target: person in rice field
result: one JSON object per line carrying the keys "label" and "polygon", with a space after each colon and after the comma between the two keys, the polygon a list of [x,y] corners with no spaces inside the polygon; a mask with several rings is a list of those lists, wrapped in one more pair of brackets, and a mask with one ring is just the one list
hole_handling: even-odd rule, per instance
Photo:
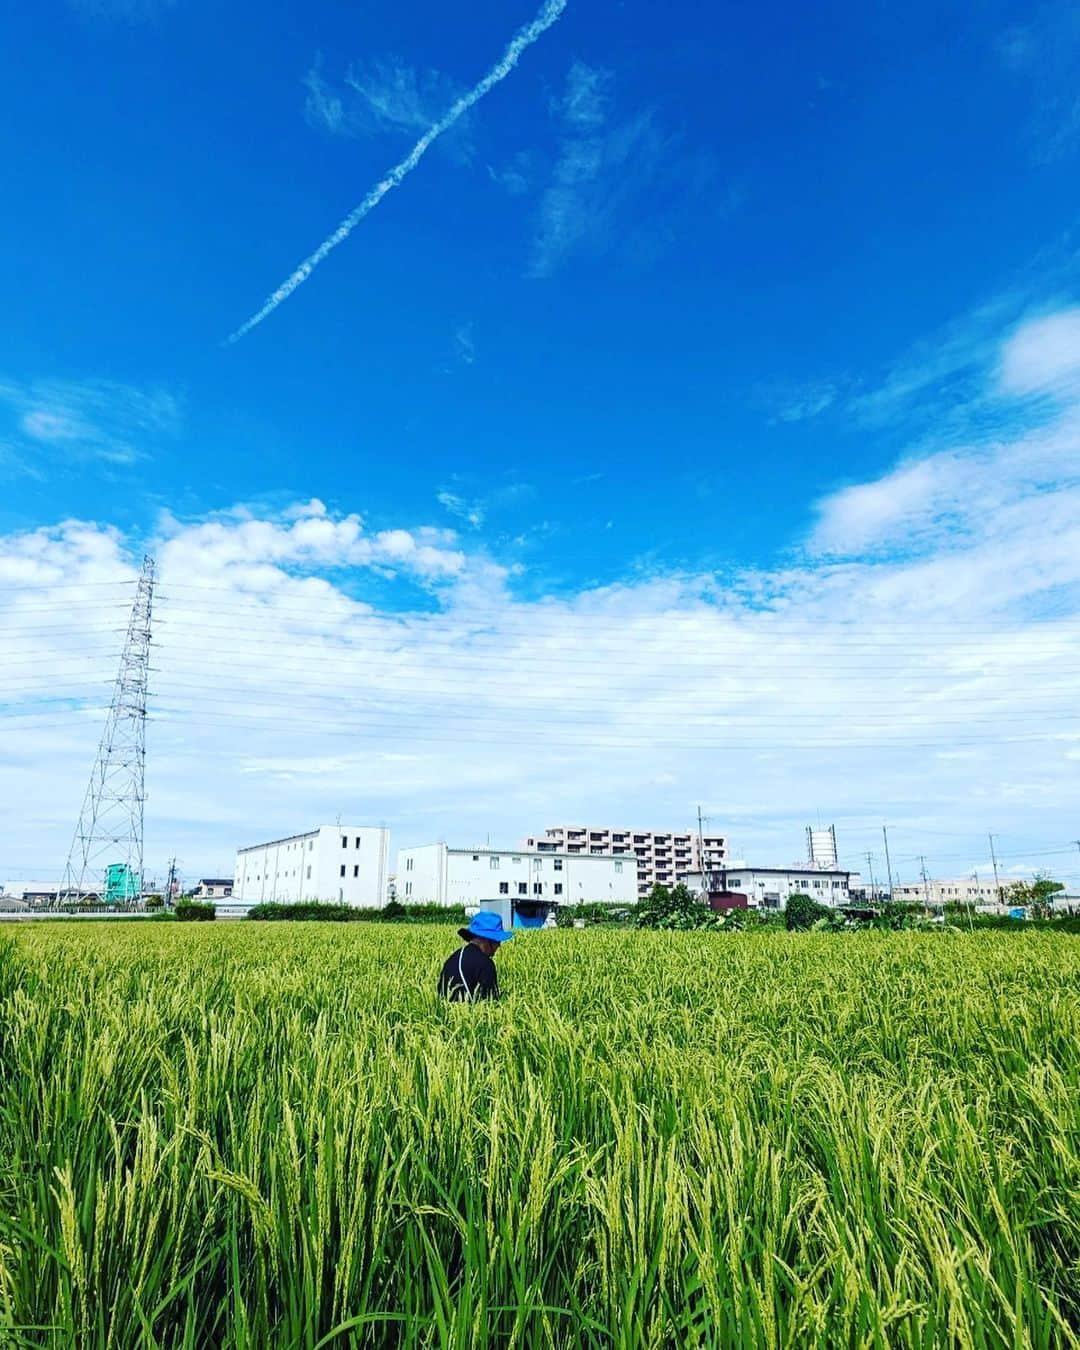
{"label": "person in rice field", "polygon": [[438,980],[438,993],[452,1001],[474,1001],[484,999],[498,999],[500,995],[494,957],[500,944],[510,939],[514,935],[503,928],[499,915],[491,912],[481,911],[474,916],[468,927],[458,930],[464,946],[448,958],[443,967]]}

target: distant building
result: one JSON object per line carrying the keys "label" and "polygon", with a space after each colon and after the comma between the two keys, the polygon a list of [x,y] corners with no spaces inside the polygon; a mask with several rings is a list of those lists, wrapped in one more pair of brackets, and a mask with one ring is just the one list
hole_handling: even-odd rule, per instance
{"label": "distant building", "polygon": [[60,881],[33,881],[8,881],[0,889],[0,893],[8,897],[26,902],[30,906],[44,906],[56,903],[59,897],[63,896],[65,900],[75,901],[76,896],[84,900],[98,899],[99,889],[93,886],[73,887],[64,887]]}
{"label": "distant building", "polygon": [[686,876],[686,883],[690,889],[706,896],[717,894],[744,894],[752,908],[783,909],[790,894],[806,894],[823,904],[835,907],[845,906],[851,902],[850,882],[851,874],[845,870],[802,867],[775,868],[741,866],[703,874],[699,872]]}
{"label": "distant building", "polygon": [[347,825],[323,825],[314,830],[238,850],[231,900],[250,904],[276,902],[287,903],[308,900],[341,903],[359,907],[381,907],[386,903],[389,838],[388,828]]}
{"label": "distant building", "polygon": [[513,900],[574,904],[598,902],[629,906],[637,901],[636,870],[633,857],[557,853],[547,850],[448,847],[445,843],[398,850],[395,878],[396,898],[403,903],[433,903],[441,905],[474,904],[507,896]]}
{"label": "distant building", "polygon": [[233,893],[234,878],[208,878],[200,880],[190,893],[191,898],[198,900],[211,900],[221,898],[230,898]]}
{"label": "distant building", "polygon": [[1015,878],[1001,880],[1000,887],[994,885],[993,881],[955,880],[934,880],[920,881],[909,884],[894,884],[891,897],[895,902],[942,907],[947,904],[998,905],[1003,902],[998,892],[1007,892],[1009,886]]}
{"label": "distant building", "polygon": [[728,852],[726,837],[714,834],[703,835],[701,841],[694,831],[675,832],[580,826],[561,826],[547,829],[543,835],[528,838],[525,842],[527,848],[543,852],[562,852],[586,856],[614,856],[631,854],[634,858],[637,896],[645,895],[658,883],[671,887],[691,872],[720,868],[726,864]]}

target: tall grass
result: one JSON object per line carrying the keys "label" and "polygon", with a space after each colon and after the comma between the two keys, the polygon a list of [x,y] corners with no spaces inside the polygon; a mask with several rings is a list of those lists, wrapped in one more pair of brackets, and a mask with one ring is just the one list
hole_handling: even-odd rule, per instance
{"label": "tall grass", "polygon": [[311,925],[19,930],[0,967],[0,1345],[151,1347],[567,1346],[1051,1347],[1077,1344],[1080,1283],[1080,944],[1036,934],[713,935],[577,931],[527,934],[500,952],[501,1005],[439,1004],[431,989],[448,941],[445,929]]}

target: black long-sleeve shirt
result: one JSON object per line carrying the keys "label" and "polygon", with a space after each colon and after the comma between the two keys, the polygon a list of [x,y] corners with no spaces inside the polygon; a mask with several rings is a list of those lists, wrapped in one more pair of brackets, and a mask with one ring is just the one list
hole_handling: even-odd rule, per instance
{"label": "black long-sleeve shirt", "polygon": [[495,999],[500,997],[495,963],[473,943],[468,943],[448,958],[443,967],[438,982],[438,993],[452,1001]]}

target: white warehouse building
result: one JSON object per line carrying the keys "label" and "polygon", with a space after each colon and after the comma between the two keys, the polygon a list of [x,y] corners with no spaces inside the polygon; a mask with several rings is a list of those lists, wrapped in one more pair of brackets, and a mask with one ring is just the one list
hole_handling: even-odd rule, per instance
{"label": "white warehouse building", "polygon": [[716,889],[746,895],[750,906],[771,909],[783,909],[790,894],[806,894],[823,904],[835,907],[847,906],[851,901],[851,873],[843,870],[798,866],[786,868],[751,867],[736,865],[719,872],[687,874],[686,883],[690,889],[705,894]]}
{"label": "white warehouse building", "polygon": [[552,902],[556,904],[603,903],[630,906],[637,901],[636,865],[633,857],[559,854],[526,849],[458,848],[441,843],[398,850],[395,893],[402,903],[434,903],[446,906],[475,904],[500,899]]}
{"label": "white warehouse building", "polygon": [[317,901],[342,903],[358,907],[382,907],[387,901],[389,830],[384,827],[365,827],[339,824],[321,826],[307,832],[237,850],[232,901],[248,905],[275,902]]}

